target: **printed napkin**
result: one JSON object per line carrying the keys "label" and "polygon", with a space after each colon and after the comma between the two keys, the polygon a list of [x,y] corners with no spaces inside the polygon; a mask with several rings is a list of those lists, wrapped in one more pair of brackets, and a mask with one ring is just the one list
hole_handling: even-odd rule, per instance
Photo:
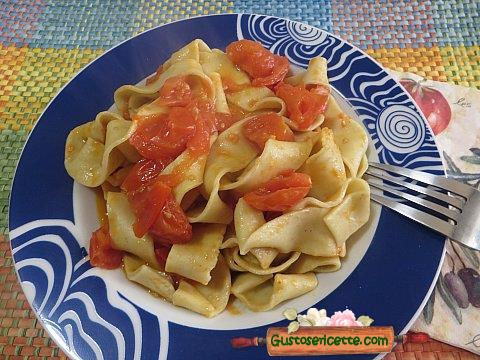
{"label": "printed napkin", "polygon": [[[413,97],[429,122],[434,134],[448,176],[480,189],[480,90],[439,82],[427,80],[415,74],[390,71],[393,77],[399,81]],[[480,253],[448,240],[445,258],[437,284],[424,309],[412,327],[411,331],[428,333],[432,338],[480,354]]]}

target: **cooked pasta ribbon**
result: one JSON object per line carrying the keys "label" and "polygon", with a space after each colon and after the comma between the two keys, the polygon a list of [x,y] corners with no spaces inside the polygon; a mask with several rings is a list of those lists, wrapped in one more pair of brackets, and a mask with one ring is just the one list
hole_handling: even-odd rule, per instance
{"label": "cooked pasta ribbon", "polygon": [[205,73],[207,74],[214,73],[218,73],[221,77],[223,79],[230,83],[238,86],[250,84],[250,80],[247,74],[232,63],[226,54],[220,50],[216,49],[211,50],[213,51],[203,51],[199,53],[199,61],[202,66]]}
{"label": "cooked pasta ribbon", "polygon": [[178,76],[185,76],[189,84],[194,91],[198,89],[205,91],[209,99],[215,100],[215,89],[211,79],[204,73],[202,67],[199,62],[193,59],[186,58],[173,63],[153,82],[147,85],[125,85],[116,90],[114,95],[115,105],[122,114],[128,112],[131,116],[137,113],[137,110],[142,106],[158,97],[158,92],[168,79]]}
{"label": "cooked pasta ribbon", "polygon": [[231,222],[233,218],[233,212],[231,208],[221,200],[219,193],[221,180],[227,174],[239,171],[246,167],[257,155],[257,150],[243,134],[242,128],[246,119],[235,124],[219,135],[210,150],[205,167],[203,187],[204,192],[208,198],[208,202],[204,207],[192,209],[188,214],[190,223],[204,222],[202,223],[214,223],[227,224]]}
{"label": "cooked pasta ribbon", "polygon": [[75,180],[81,184],[90,187],[96,187],[101,185],[126,159],[132,161],[139,161],[139,156],[135,150],[127,141],[134,130],[134,126],[132,122],[124,120],[122,117],[112,112],[100,112],[94,121],[79,126],[72,130],[67,138],[65,149],[65,167],[69,175]]}
{"label": "cooked pasta ribbon", "polygon": [[203,40],[199,39],[195,39],[190,43],[171,55],[171,56],[162,66],[164,70],[168,69],[172,65],[180,61],[188,59],[193,60],[197,62],[201,61],[202,54],[206,53],[210,53],[212,51],[209,47]]}
{"label": "cooked pasta ribbon", "polygon": [[[162,171],[161,175],[171,174],[177,167],[182,165],[185,161],[190,164],[183,174],[183,180],[172,189],[173,194],[177,202],[181,204],[184,197],[188,192],[200,186],[203,182],[204,172],[207,160],[207,154],[196,157],[193,162],[189,161],[191,157],[189,150],[186,150],[181,154]],[[211,136],[210,141],[213,144],[217,136]],[[189,199],[189,202],[194,200]]]}
{"label": "cooked pasta ribbon", "polygon": [[241,273],[235,280],[232,285],[232,293],[252,311],[266,311],[270,310],[283,301],[300,296],[314,289],[317,285],[317,278],[313,273],[299,274],[294,274],[258,275],[250,273]]}
{"label": "cooked pasta ribbon", "polygon": [[335,142],[332,130],[324,127],[321,131],[321,149],[316,153],[309,157],[302,169],[303,172],[309,175],[312,181],[312,187],[308,195],[325,203],[335,204],[343,198],[344,193],[343,189],[347,180],[343,159],[338,146]]}
{"label": "cooked pasta ribbon", "polygon": [[316,256],[333,256],[337,255],[337,245],[334,237],[323,220],[324,216],[329,212],[329,209],[314,207],[308,207],[304,209],[287,213],[268,222],[255,231],[243,244],[239,244],[240,254],[244,255],[253,248],[264,247],[273,248],[283,253],[288,253],[294,251],[308,254]]}
{"label": "cooked pasta ribbon", "polygon": [[142,260],[134,256],[126,254],[123,258],[124,269],[128,279],[145,287],[162,297],[171,302],[172,301],[172,297],[175,291],[173,284],[172,278],[164,272],[156,270],[149,266]]}
{"label": "cooked pasta ribbon", "polygon": [[[256,230],[266,223],[262,211],[253,208],[249,205],[241,198],[237,203],[234,214],[234,223],[237,237],[236,239],[237,243],[241,243],[243,247],[244,241]],[[264,270],[268,268],[278,254],[278,250],[271,248],[254,248],[249,251],[255,256],[261,267]]]}
{"label": "cooked pasta ribbon", "polygon": [[297,274],[301,274],[309,272],[333,272],[339,270],[341,266],[340,256],[323,257],[321,256],[314,256],[305,254],[301,254],[297,260],[286,270],[286,273]]}
{"label": "cooked pasta ribbon", "polygon": [[[286,260],[277,265],[265,267],[260,264],[253,252],[247,253],[247,256],[240,256],[238,247],[233,249],[231,254],[236,264],[243,269],[251,273],[259,275],[263,275],[281,272],[285,270],[297,260],[300,256],[300,252],[292,252]],[[265,251],[266,248],[258,248]]]}
{"label": "cooked pasta ribbon", "polygon": [[211,272],[211,280],[206,284],[201,284],[194,282],[180,281],[178,289],[174,293],[172,297],[172,304],[186,308],[210,318],[216,316],[226,308],[229,298],[231,287],[231,280],[230,271],[222,255],[220,254],[216,265]]}
{"label": "cooked pasta ribbon", "polygon": [[239,192],[244,193],[250,191],[286,170],[292,169],[297,170],[305,161],[308,157],[312,148],[312,142],[308,140],[303,142],[292,142],[278,141],[270,138],[266,143],[263,152],[259,157],[249,164],[235,182],[226,184],[220,186],[220,190],[230,190],[234,189]]}
{"label": "cooked pasta ribbon", "polygon": [[[107,249],[98,255],[114,254],[108,267],[123,266],[126,278],[172,304],[211,318],[223,312],[232,293],[252,311],[268,311],[285,301],[306,294],[317,286],[317,273],[338,271],[347,252],[347,240],[368,222],[370,214],[370,187],[362,178],[368,167],[368,136],[362,125],[354,121],[343,112],[332,94],[328,78],[327,59],[320,57],[311,58],[307,69],[279,81],[329,95],[324,113],[317,116],[307,129],[299,129],[297,123],[290,119],[286,102],[275,94],[277,83],[268,84],[269,79],[255,76],[255,64],[248,68],[236,59],[230,47],[227,52],[211,48],[202,40],[196,39],[172,54],[148,80],[137,85],[124,85],[116,90],[114,96],[116,110],[100,112],[94,120],[73,129],[67,137],[65,149],[65,169],[76,182],[89,187],[101,187],[106,203],[108,224],[102,220],[102,228],[91,241],[111,241],[100,245]],[[246,138],[244,127],[246,122],[265,113],[277,113],[286,124],[258,122],[255,134],[249,126]],[[156,158],[145,161],[129,140],[136,130],[132,143],[165,150],[169,157],[158,151],[152,152]],[[268,194],[268,205],[248,204],[244,199],[250,191]],[[306,179],[311,178],[311,188],[305,197],[305,187],[290,188],[296,179]],[[133,224],[142,222],[147,232],[142,238],[135,235]],[[174,112],[187,105],[186,116],[172,121]],[[255,50],[268,57],[259,46],[246,42],[245,51]],[[286,203],[281,213],[273,204],[278,198]],[[287,171],[296,172],[291,179],[277,177]],[[155,182],[166,179],[176,179],[168,184]],[[253,86],[260,80],[269,86]],[[280,137],[294,140],[279,142]],[[253,206],[273,211],[263,212]],[[107,227],[111,240],[105,234]]]}
{"label": "cooked pasta ribbon", "polygon": [[174,244],[171,249],[167,258],[165,269],[168,272],[175,273],[189,279],[194,280],[204,285],[208,284],[211,278],[211,270],[215,267],[219,253],[219,249],[226,229],[225,225],[213,224],[202,224],[194,227],[193,232],[193,237],[190,242],[183,244]]}
{"label": "cooked pasta ribbon", "polygon": [[332,130],[335,142],[338,146],[344,162],[348,170],[351,177],[355,177],[358,175],[358,171],[364,155],[366,152],[368,144],[367,134],[360,124],[343,114],[344,115],[334,120],[327,120],[324,125]]}
{"label": "cooked pasta ribbon", "polygon": [[333,235],[339,247],[343,245],[348,238],[368,221],[370,214],[370,189],[368,183],[362,179],[357,178],[350,181],[346,193],[345,197],[341,203],[335,207],[331,209],[323,219],[326,225]]}
{"label": "cooked pasta ribbon", "polygon": [[133,225],[135,221],[135,215],[132,211],[126,195],[119,192],[108,192],[106,200],[107,209],[109,224],[109,230],[112,240],[112,246],[116,249],[124,251],[135,255],[142,259],[155,268],[162,269],[155,256],[153,239],[147,234],[140,238],[135,235],[133,231]]}
{"label": "cooked pasta ribbon", "polygon": [[274,92],[265,86],[259,87],[255,87],[247,87],[241,90],[227,94],[227,99],[229,103],[248,113],[270,112],[274,112],[282,116],[286,114],[286,106],[283,100],[276,96]]}
{"label": "cooked pasta ribbon", "polygon": [[329,85],[327,73],[327,60],[322,57],[318,57],[310,59],[308,67],[306,71],[290,77],[285,79],[285,82],[292,85],[303,85],[307,87],[313,85]]}

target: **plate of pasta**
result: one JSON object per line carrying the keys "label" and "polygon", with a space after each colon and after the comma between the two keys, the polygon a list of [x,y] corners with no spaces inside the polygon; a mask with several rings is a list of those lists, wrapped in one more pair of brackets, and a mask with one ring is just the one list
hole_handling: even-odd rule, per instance
{"label": "plate of pasta", "polygon": [[[429,126],[407,93],[382,67],[357,48],[320,29],[286,19],[252,14],[232,14],[192,18],[161,26],[138,35],[109,50],[82,71],[54,98],[34,127],[21,156],[13,183],[9,222],[12,251],[17,273],[27,298],[46,330],[71,358],[196,358],[199,350],[212,357],[242,358],[245,354],[230,348],[229,339],[237,336],[254,337],[270,326],[286,325],[282,313],[287,307],[302,311],[314,306],[334,311],[347,308],[371,315],[377,325],[394,326],[396,334],[407,330],[423,306],[437,276],[444,249],[443,239],[419,225],[371,203],[369,185],[362,177],[372,160],[440,174],[444,170]],[[264,358],[262,349],[250,349],[248,357]]]}

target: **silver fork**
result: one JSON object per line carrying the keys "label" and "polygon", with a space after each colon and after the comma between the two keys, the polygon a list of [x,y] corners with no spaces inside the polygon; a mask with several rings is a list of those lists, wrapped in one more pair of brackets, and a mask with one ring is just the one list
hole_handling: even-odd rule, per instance
{"label": "silver fork", "polygon": [[[371,193],[372,200],[414,220],[446,236],[451,239],[476,250],[480,250],[480,191],[466,184],[447,178],[409,169],[380,163],[370,162],[365,178],[371,186],[429,209],[440,215],[442,215],[451,221],[445,220],[385,196]],[[396,188],[380,180],[384,180],[415,192],[415,195],[400,191]],[[426,186],[422,186],[408,182],[399,177],[389,176],[386,172],[414,180]],[[427,197],[440,200],[443,205],[430,201]],[[443,193],[437,190],[442,190],[449,193]]]}

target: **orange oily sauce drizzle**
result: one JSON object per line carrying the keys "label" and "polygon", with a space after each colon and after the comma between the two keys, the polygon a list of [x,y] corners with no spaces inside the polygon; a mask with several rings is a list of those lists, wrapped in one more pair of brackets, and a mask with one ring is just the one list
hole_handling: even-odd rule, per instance
{"label": "orange oily sauce drizzle", "polygon": [[94,189],[95,193],[97,216],[101,226],[108,224],[108,216],[106,204],[106,201],[104,197],[103,191],[101,187],[98,187]]}
{"label": "orange oily sauce drizzle", "polygon": [[228,103],[229,108],[231,115],[233,118],[235,122],[245,118],[246,116],[247,118],[248,113],[239,107],[232,103]]}
{"label": "orange oily sauce drizzle", "polygon": [[231,295],[229,298],[228,302],[225,309],[232,315],[240,315],[242,314],[242,310],[237,307],[235,303],[236,303],[237,298],[235,296]]}
{"label": "orange oily sauce drizzle", "polygon": [[188,156],[174,168],[170,174],[162,174],[157,177],[157,181],[162,181],[163,183],[171,188],[173,188],[180,184],[185,178],[185,174],[189,168],[193,165],[200,155],[195,156],[188,150]]}
{"label": "orange oily sauce drizzle", "polygon": [[222,83],[224,91],[227,93],[237,92],[253,86],[250,83],[240,84],[235,83],[234,81],[227,77],[223,77],[225,78],[222,78]]}

